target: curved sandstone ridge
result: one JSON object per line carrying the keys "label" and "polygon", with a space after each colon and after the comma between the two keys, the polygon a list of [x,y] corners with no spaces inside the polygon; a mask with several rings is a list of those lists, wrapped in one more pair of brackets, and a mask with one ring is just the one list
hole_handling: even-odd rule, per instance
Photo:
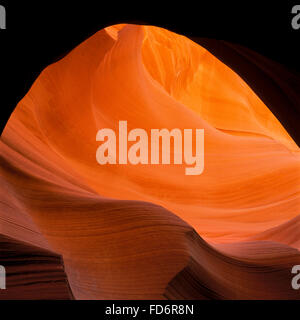
{"label": "curved sandstone ridge", "polygon": [[[45,69],[16,108],[2,134],[0,144],[0,233],[33,246],[62,255],[72,294],[77,299],[298,299],[300,294],[291,288],[291,268],[300,262],[298,234],[299,206],[299,148],[278,120],[264,103],[239,76],[205,49],[187,38],[157,27],[130,25],[118,25],[101,30],[74,50],[63,59]],[[148,132],[153,128],[204,129],[205,151],[205,171],[199,176],[186,176],[181,165],[99,165],[96,160],[96,151],[99,144],[96,140],[97,130],[109,127],[116,131],[120,120],[128,121],[128,129],[143,128]]]}
{"label": "curved sandstone ridge", "polygon": [[0,299],[48,299],[60,299],[67,300],[73,298],[64,269],[62,258],[58,255],[54,253],[25,243],[2,235],[0,235],[0,262],[5,265],[5,272],[4,276],[5,282],[5,290],[0,290]]}

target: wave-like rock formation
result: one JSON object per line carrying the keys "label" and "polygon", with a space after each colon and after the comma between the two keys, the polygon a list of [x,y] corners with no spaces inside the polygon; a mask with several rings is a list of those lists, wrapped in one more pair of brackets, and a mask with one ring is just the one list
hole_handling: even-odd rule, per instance
{"label": "wave-like rock formation", "polygon": [[5,279],[5,289],[0,290],[0,299],[22,299],[26,300],[31,299],[61,299],[65,300],[73,298],[64,269],[62,257],[47,250],[32,246],[20,241],[1,235],[0,238],[0,262],[5,265],[5,275],[1,274],[1,280]]}
{"label": "wave-like rock formation", "polygon": [[213,39],[195,38],[195,41],[208,50],[215,56],[241,76],[247,83],[251,84],[251,88],[264,102],[289,133],[299,147],[300,141],[299,121],[300,105],[300,83],[299,74],[290,71],[281,65],[272,61],[257,53],[239,45]]}
{"label": "wave-like rock formation", "polygon": [[[61,60],[45,69],[16,108],[3,131],[0,143],[0,234],[25,243],[29,247],[54,252],[63,257],[64,267],[74,298],[79,299],[300,299],[299,293],[291,287],[291,268],[300,262],[299,241],[299,148],[283,125],[289,117],[276,117],[264,100],[241,77],[202,46],[185,37],[157,27],[130,25],[116,25],[100,31],[76,48]],[[153,128],[205,129],[205,168],[200,176],[186,176],[182,165],[99,165],[96,160],[97,147],[96,134],[99,129],[111,128],[117,131],[120,119],[128,121],[128,129],[142,128],[149,132]],[[19,287],[18,297],[28,289]],[[58,293],[56,298],[62,298],[62,293]]]}

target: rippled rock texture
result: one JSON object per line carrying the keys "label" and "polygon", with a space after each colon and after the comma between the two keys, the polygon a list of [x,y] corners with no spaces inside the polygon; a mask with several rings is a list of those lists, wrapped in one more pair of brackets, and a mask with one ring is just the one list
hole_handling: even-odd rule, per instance
{"label": "rippled rock texture", "polygon": [[[6,126],[0,139],[0,226],[1,264],[13,269],[7,285],[18,289],[1,290],[0,298],[97,299],[300,299],[299,292],[291,288],[291,268],[300,263],[299,240],[299,152],[296,127],[299,103],[299,78],[260,56],[221,42],[202,40],[202,46],[185,37],[157,27],[132,25],[116,25],[100,31],[76,48],[60,61],[46,68],[37,79],[28,93],[17,106]],[[96,132],[102,128],[113,128],[116,132],[120,120],[128,121],[128,129],[141,128],[149,131],[153,128],[205,129],[205,169],[200,176],[186,176],[181,165],[99,165],[96,161]]]}

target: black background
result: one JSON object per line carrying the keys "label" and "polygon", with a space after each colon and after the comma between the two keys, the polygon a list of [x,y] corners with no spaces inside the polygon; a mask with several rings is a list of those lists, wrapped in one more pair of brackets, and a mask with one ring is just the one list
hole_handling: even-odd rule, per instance
{"label": "black background", "polygon": [[270,2],[262,1],[255,2],[249,1],[238,2],[205,0],[192,1],[182,0],[178,2],[156,1],[140,1],[136,3],[132,1],[72,1],[17,1],[13,0],[5,1],[0,0],[0,4],[6,6],[7,16],[7,30],[0,30],[0,69],[1,75],[0,92],[1,96],[0,107],[1,132],[15,106],[26,93],[41,71],[49,64],[61,58],[77,45],[97,31],[106,26],[121,22],[151,24],[163,27],[190,37],[201,37],[225,40],[245,46],[284,65],[291,70],[300,73],[300,30],[293,30],[291,26],[292,13],[291,9],[297,2],[291,2],[283,0]]}
{"label": "black background", "polygon": [[[157,319],[164,320],[172,319],[177,320],[187,320],[218,319],[222,320],[229,319],[231,320],[236,319],[240,320],[249,319],[272,319],[276,314],[276,318],[289,319],[297,316],[299,312],[299,301],[221,301],[211,300],[209,301],[0,301],[0,309],[2,314],[6,314],[12,319],[42,319],[46,316],[50,319],[77,319],[88,320],[92,319],[101,320],[136,320],[140,319],[147,320],[153,320]],[[136,307],[149,310],[149,305],[154,304],[169,305],[173,304],[180,305],[194,305],[194,315],[157,315],[139,312],[136,318],[126,315],[105,315],[106,307],[112,307],[112,303],[119,307],[127,306]]]}

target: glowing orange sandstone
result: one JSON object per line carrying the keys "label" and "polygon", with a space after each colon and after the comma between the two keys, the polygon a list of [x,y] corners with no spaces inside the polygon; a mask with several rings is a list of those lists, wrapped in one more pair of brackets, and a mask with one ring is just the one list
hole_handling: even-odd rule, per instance
{"label": "glowing orange sandstone", "polygon": [[[274,272],[265,273],[261,270],[278,270],[280,282],[274,291],[274,297],[293,297],[295,293],[285,287],[288,267],[299,262],[298,251],[290,247],[300,246],[296,238],[286,236],[286,230],[296,230],[288,221],[299,215],[299,149],[283,127],[266,106],[239,76],[202,47],[183,36],[153,26],[117,25],[102,30],[76,48],[62,60],[45,69],[13,113],[0,140],[1,169],[1,232],[62,254],[71,286],[76,298],[145,298],[184,297],[184,292],[172,290],[172,279],[180,284],[187,268],[196,274],[212,296],[219,298],[247,298],[273,296],[268,286],[274,286]],[[150,136],[151,130],[161,128],[171,131],[175,128],[179,131],[204,129],[205,134],[204,159],[205,168],[201,175],[185,175],[183,165],[165,160],[146,164],[145,151],[133,149],[136,128],[140,128]],[[99,165],[95,156],[101,142],[105,145],[103,131],[95,138],[104,127],[118,133],[120,121],[127,121],[128,133],[133,132],[128,142],[128,150],[133,150],[133,160],[124,165],[125,144],[116,144],[111,159],[122,159],[114,165]],[[207,242],[197,238],[192,226]],[[100,159],[105,158],[106,150],[100,149]],[[253,243],[243,243],[250,238]],[[176,152],[170,154],[175,160]],[[274,239],[272,243],[263,242]]]}
{"label": "glowing orange sandstone", "polygon": [[[80,175],[82,182],[100,195],[113,198],[149,201],[164,206],[191,224],[203,236],[216,241],[229,241],[243,239],[294,217],[299,213],[299,196],[297,188],[299,163],[298,148],[282,126],[270,111],[241,78],[202,47],[185,37],[157,27],[129,25],[117,25],[101,31],[75,49],[65,58],[45,70],[37,80],[28,94],[19,104],[12,116],[3,134],[3,139],[17,150],[28,149],[27,154],[34,159],[31,147],[33,139],[39,139],[34,148],[45,155],[54,152],[60,156],[61,160]],[[204,171],[201,175],[194,176],[182,175],[182,165],[131,165],[99,166],[94,156],[100,144],[94,138],[101,128],[110,128],[117,133],[120,119],[128,122],[128,131],[139,127],[148,132],[155,128],[178,129],[183,132],[188,128],[194,130],[201,128],[205,130]],[[22,137],[11,132],[22,128]]]}

